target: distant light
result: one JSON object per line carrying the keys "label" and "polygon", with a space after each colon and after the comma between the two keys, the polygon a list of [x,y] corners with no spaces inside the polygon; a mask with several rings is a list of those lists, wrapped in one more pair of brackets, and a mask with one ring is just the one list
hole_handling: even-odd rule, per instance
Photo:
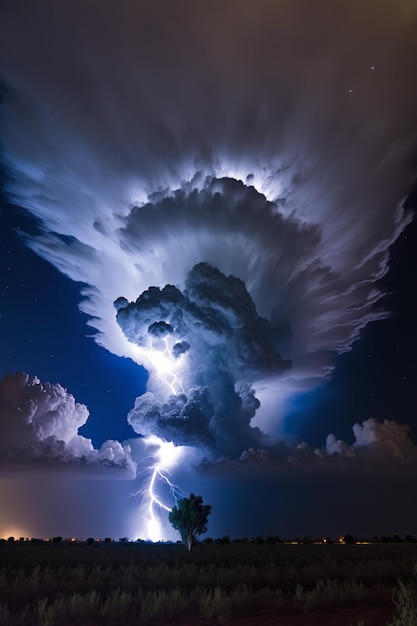
{"label": "distant light", "polygon": [[17,538],[24,536],[28,536],[27,532],[21,528],[17,527],[9,527],[5,532],[4,530],[0,536],[0,537],[4,539],[8,539],[10,537],[14,537],[17,541]]}

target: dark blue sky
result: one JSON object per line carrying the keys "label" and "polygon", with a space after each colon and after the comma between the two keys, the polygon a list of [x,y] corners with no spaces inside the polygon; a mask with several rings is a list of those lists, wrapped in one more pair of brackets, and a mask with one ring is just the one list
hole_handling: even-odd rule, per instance
{"label": "dark blue sky", "polygon": [[0,287],[0,338],[1,354],[0,375],[22,371],[49,382],[62,384],[81,403],[87,405],[90,415],[87,425],[81,430],[84,435],[93,439],[95,445],[100,446],[104,440],[111,438],[122,440],[132,436],[133,432],[126,420],[127,413],[132,408],[135,397],[143,393],[146,383],[146,374],[142,368],[128,359],[115,356],[96,344],[92,337],[95,331],[87,325],[87,316],[79,311],[78,304],[82,298],[81,293],[82,285],[73,282],[28,248],[21,233],[32,233],[37,226],[22,208],[9,205],[5,191],[5,172],[3,178],[0,210]]}

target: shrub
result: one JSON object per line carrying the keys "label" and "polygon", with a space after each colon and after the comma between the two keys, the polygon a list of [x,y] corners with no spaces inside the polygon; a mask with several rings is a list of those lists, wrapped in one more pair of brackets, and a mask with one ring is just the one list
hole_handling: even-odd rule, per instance
{"label": "shrub", "polygon": [[314,589],[305,591],[301,585],[297,584],[294,595],[296,602],[303,611],[307,612],[312,609],[323,609],[336,604],[342,604],[356,602],[360,602],[363,597],[363,584],[355,581],[345,581],[340,583],[336,580],[318,580]]}
{"label": "shrub", "polygon": [[397,609],[397,615],[392,623],[386,626],[416,626],[417,622],[417,563],[414,568],[414,579],[407,583],[399,579],[397,588],[394,588],[393,595],[393,601]]}
{"label": "shrub", "polygon": [[225,591],[219,587],[215,587],[213,590],[202,590],[199,601],[199,610],[200,614],[203,618],[210,619],[216,618],[219,619],[223,619],[229,615],[231,610],[231,605],[230,600]]}
{"label": "shrub", "polygon": [[55,612],[54,607],[48,604],[48,598],[43,598],[38,602],[37,609],[37,626],[54,626],[55,622]]}
{"label": "shrub", "polygon": [[142,620],[147,621],[160,617],[169,618],[179,614],[187,608],[188,604],[187,600],[183,592],[179,589],[168,590],[150,591],[142,596],[142,604],[140,614]]}

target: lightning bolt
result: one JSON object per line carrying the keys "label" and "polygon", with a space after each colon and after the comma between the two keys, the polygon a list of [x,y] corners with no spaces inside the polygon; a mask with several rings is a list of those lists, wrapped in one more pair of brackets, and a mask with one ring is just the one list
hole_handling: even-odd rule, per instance
{"label": "lightning bolt", "polygon": [[[152,460],[144,470],[147,475],[142,488],[136,495],[141,497],[140,511],[142,520],[141,527],[147,538],[154,542],[163,539],[163,530],[161,518],[161,514],[170,512],[172,508],[159,494],[162,485],[174,505],[182,493],[178,486],[171,481],[169,469],[177,463],[184,450],[184,446],[176,446],[171,442],[163,440],[154,435],[150,435],[145,438],[146,444],[155,448],[155,453],[151,456]],[[157,377],[173,396],[184,392],[183,377],[188,369],[188,358],[185,353],[174,357],[173,348],[177,340],[170,335],[159,339],[151,347],[134,345],[134,350],[140,358],[139,362],[146,362],[146,368],[155,372]]]}
{"label": "lightning bolt", "polygon": [[[171,442],[164,441],[153,435],[146,438],[146,443],[156,447],[157,451],[154,457],[154,462],[146,468],[146,472],[150,475],[141,490],[137,495],[141,496],[142,502],[140,508],[140,516],[142,519],[142,527],[147,539],[156,542],[163,539],[163,531],[161,517],[162,512],[169,513],[171,510],[173,505],[182,494],[180,488],[171,481],[169,469],[177,463],[183,451],[183,446],[176,446]],[[169,496],[173,502],[171,506],[159,495],[157,489],[161,484],[168,489]]]}
{"label": "lightning bolt", "polygon": [[163,349],[158,349],[139,346],[130,344],[136,356],[138,357],[137,362],[147,363],[146,369],[151,369],[156,372],[157,377],[168,387],[170,393],[175,394],[184,393],[183,377],[188,369],[187,354],[181,354],[174,358],[172,352],[172,348],[175,342],[169,337],[165,337],[159,340],[163,346]]}
{"label": "lightning bolt", "polygon": [[163,341],[165,345],[165,349],[159,353],[161,356],[159,360],[160,362],[157,371],[158,378],[168,386],[173,394],[184,393],[184,389],[181,376],[182,374],[181,366],[184,355],[181,355],[176,359],[172,357],[172,353],[169,344],[168,337],[164,337]]}

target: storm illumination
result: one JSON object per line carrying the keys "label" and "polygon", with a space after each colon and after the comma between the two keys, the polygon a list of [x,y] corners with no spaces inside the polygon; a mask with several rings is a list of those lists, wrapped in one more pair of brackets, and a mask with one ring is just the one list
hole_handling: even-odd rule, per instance
{"label": "storm illumination", "polygon": [[[152,456],[152,460],[145,471],[151,475],[145,480],[141,492],[137,495],[141,498],[141,502],[138,513],[138,535],[155,542],[164,539],[164,534],[161,522],[161,513],[168,513],[176,502],[177,498],[182,496],[181,490],[170,480],[169,470],[179,462],[183,450],[172,443],[164,441],[154,436],[148,436],[146,440],[146,444],[157,449]],[[160,495],[161,487],[165,489],[165,496]]]}
{"label": "storm illumination", "polygon": [[[135,434],[154,448],[144,495],[145,533],[156,540],[163,535],[157,516],[168,512],[177,492],[167,471],[184,462],[181,450],[186,445],[196,450],[196,462],[226,459],[236,463],[259,451],[267,453],[282,436],[288,401],[330,379],[338,355],[349,351],[368,323],[388,317],[380,281],[388,272],[389,250],[412,218],[402,202],[415,176],[414,142],[410,138],[410,121],[415,118],[414,71],[409,68],[415,39],[405,2],[358,4],[325,2],[321,11],[307,2],[217,3],[203,7],[192,2],[164,6],[163,16],[149,3],[124,2],[122,11],[104,2],[99,21],[93,6],[57,11],[47,4],[27,3],[27,18],[23,25],[19,10],[9,5],[5,32],[1,130],[3,159],[10,177],[6,190],[10,201],[24,208],[35,219],[34,233],[22,235],[30,248],[81,287],[80,311],[87,314],[95,342],[115,355],[126,357],[145,367],[149,375],[145,393],[137,397],[127,419]],[[98,451],[91,442],[67,435],[60,455],[66,459],[71,448],[76,463],[88,453],[92,466],[119,466],[132,476],[140,459],[132,459],[130,447],[111,441]],[[28,441],[46,454],[49,442],[40,441],[35,425]],[[168,499],[159,496],[160,487],[168,490]],[[408,67],[401,78],[397,67]]]}
{"label": "storm illumination", "polygon": [[183,383],[183,376],[187,366],[185,362],[186,360],[183,354],[176,358],[172,357],[172,347],[169,338],[165,337],[159,340],[159,346],[151,348],[142,348],[135,346],[131,348],[137,362],[141,364],[145,364],[149,370],[155,371],[157,377],[170,393],[174,394],[184,392]]}

